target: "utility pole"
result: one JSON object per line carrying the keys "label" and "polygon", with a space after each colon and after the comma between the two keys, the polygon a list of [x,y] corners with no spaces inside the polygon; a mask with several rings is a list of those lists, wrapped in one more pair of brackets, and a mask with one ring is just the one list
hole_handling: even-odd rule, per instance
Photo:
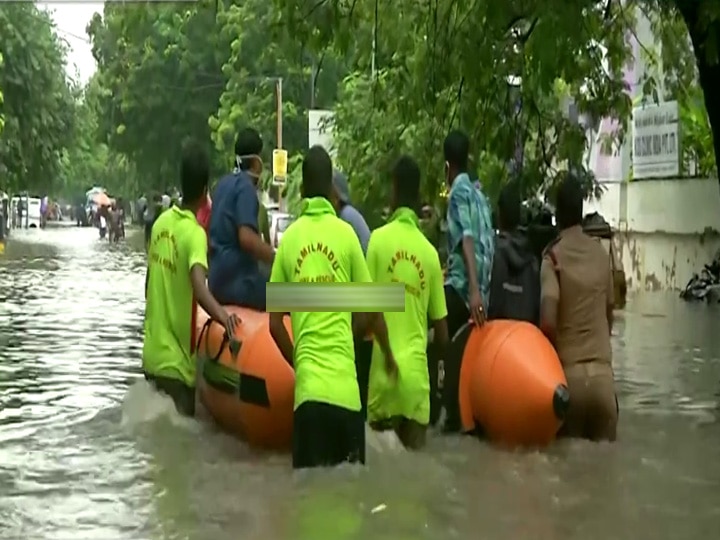
{"label": "utility pole", "polygon": [[276,94],[277,116],[277,148],[282,149],[283,121],[282,112],[283,108],[282,95],[283,81],[282,77],[278,77],[276,81]]}

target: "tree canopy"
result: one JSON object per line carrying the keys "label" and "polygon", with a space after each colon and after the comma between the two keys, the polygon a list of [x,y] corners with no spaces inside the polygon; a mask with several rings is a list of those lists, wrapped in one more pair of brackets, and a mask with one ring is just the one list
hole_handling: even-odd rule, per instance
{"label": "tree canopy", "polygon": [[0,186],[8,190],[46,191],[52,188],[60,169],[60,163],[67,138],[75,130],[73,100],[65,72],[66,46],[55,33],[49,15],[31,3],[8,3],[0,8],[0,52],[4,60],[0,66],[0,87],[3,99],[0,111],[3,127],[0,137]]}
{"label": "tree canopy", "polygon": [[[334,110],[335,164],[350,175],[354,201],[376,220],[387,199],[389,164],[403,152],[417,158],[423,172],[423,197],[428,203],[442,204],[444,188],[441,140],[453,126],[467,131],[473,142],[472,167],[492,197],[507,179],[516,177],[528,194],[552,185],[572,168],[591,190],[595,183],[587,161],[587,127],[602,118],[617,118],[619,129],[609,147],[624,138],[633,105],[627,91],[625,71],[632,54],[628,39],[635,31],[641,10],[650,20],[661,47],[643,44],[642,53],[650,64],[663,64],[664,79],[643,81],[648,98],[678,99],[682,111],[684,172],[699,175],[716,174],[717,141],[710,128],[720,129],[720,109],[709,102],[717,71],[718,0],[592,0],[511,0],[505,3],[434,0],[420,4],[409,1],[280,0],[262,1],[200,0],[194,3],[106,4],[87,26],[98,71],[82,89],[68,82],[62,70],[65,51],[47,15],[30,4],[9,4],[0,11],[0,49],[7,61],[0,68],[5,129],[0,138],[0,166],[13,189],[51,186],[68,194],[97,182],[127,197],[175,185],[181,140],[190,135],[206,142],[212,154],[216,177],[233,166],[233,141],[240,126],[254,126],[264,135],[267,170],[272,150],[278,143],[278,81],[282,79],[282,145],[292,156],[308,148],[307,110],[313,108]],[[299,199],[297,168],[286,191],[289,199]],[[586,124],[578,124],[568,105],[572,102]],[[301,162],[295,156],[290,161],[291,170]]]}

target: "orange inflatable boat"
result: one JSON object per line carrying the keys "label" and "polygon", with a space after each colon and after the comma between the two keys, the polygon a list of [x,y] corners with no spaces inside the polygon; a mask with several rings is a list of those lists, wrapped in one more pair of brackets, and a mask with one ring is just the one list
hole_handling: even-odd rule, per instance
{"label": "orange inflatable boat", "polygon": [[[202,362],[202,374],[197,378],[201,402],[220,426],[255,447],[277,450],[289,450],[291,444],[294,389],[294,371],[285,361],[269,334],[269,314],[232,306],[225,306],[229,312],[237,314],[241,321],[232,340],[226,338],[224,328],[217,323],[209,321],[207,314],[199,308],[197,319],[197,353]],[[289,317],[284,321],[290,332]]]}
{"label": "orange inflatable boat", "polygon": [[532,447],[545,446],[554,440],[563,422],[569,403],[569,396],[565,376],[559,359],[553,347],[538,328],[526,322],[497,320],[486,324],[481,328],[471,328],[465,345],[460,369],[458,394],[460,419],[463,430],[468,431],[479,425],[490,440],[505,446],[516,447],[521,446]]}
{"label": "orange inflatable boat", "polygon": [[[467,328],[455,341],[457,356],[462,356],[458,372],[444,379],[446,385],[454,379],[455,390],[448,402],[456,403],[462,430],[470,431],[479,426],[491,441],[506,446],[544,446],[553,441],[562,423],[569,401],[565,377],[558,358],[552,346],[535,326],[521,321],[491,321],[481,328]],[[232,341],[226,339],[223,328],[217,323],[210,323],[206,314],[199,309],[197,319],[198,355],[204,362],[198,386],[202,403],[220,426],[255,447],[278,450],[291,449],[294,388],[294,372],[282,357],[269,334],[269,314],[231,306],[225,308],[241,317],[241,322]],[[290,328],[288,316],[284,323]]]}

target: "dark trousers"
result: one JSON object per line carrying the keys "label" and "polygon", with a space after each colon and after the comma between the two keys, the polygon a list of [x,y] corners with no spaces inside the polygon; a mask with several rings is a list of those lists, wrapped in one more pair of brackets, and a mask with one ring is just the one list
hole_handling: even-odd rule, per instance
{"label": "dark trousers", "polygon": [[[459,382],[461,365],[465,347],[473,325],[467,325],[470,317],[470,313],[464,301],[453,287],[446,285],[445,292],[448,315],[447,319],[449,334],[451,341],[444,359],[444,377],[442,393],[442,401],[446,414],[445,423],[443,427],[445,432],[457,432],[461,428],[459,409]],[[465,326],[461,334],[457,332]]]}
{"label": "dark trousers", "polygon": [[356,372],[361,401],[361,412],[364,420],[367,418],[367,408],[369,381],[369,376],[373,346],[373,341],[356,338],[354,347],[355,353]]}
{"label": "dark trousers", "polygon": [[461,327],[469,321],[470,315],[468,308],[465,301],[453,287],[449,285],[445,285],[445,292],[447,312],[448,312],[447,318],[448,330],[450,339],[452,339]]}
{"label": "dark trousers", "polygon": [[325,403],[311,401],[303,403],[295,410],[293,420],[293,465],[294,469],[333,466],[345,463],[365,463],[365,424],[361,411],[353,411]]}
{"label": "dark trousers", "polygon": [[181,415],[193,417],[195,413],[195,388],[188,386],[179,380],[167,377],[153,375],[146,372],[144,372],[145,379],[159,392],[170,397],[173,401],[176,409]]}

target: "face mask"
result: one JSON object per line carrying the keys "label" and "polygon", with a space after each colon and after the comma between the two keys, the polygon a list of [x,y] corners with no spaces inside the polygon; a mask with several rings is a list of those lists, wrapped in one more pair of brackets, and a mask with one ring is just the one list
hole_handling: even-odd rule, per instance
{"label": "face mask", "polygon": [[256,173],[248,169],[244,170],[245,173],[254,178],[259,178],[263,168],[263,164],[262,160],[260,156],[256,154],[251,154],[247,155],[236,155],[236,167],[234,172],[239,172],[242,170],[242,166],[245,160],[256,159],[260,166],[260,172]]}

